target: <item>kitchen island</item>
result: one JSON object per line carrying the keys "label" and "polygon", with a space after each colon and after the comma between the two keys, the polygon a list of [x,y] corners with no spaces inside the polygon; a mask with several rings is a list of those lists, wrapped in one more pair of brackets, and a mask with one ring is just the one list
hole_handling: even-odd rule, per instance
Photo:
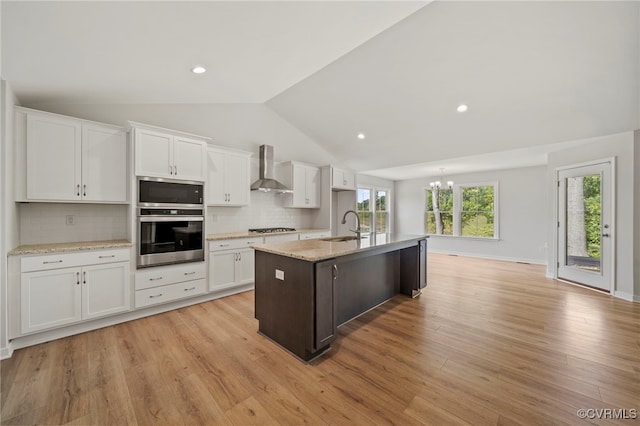
{"label": "kitchen island", "polygon": [[335,338],[338,327],[401,293],[415,298],[426,285],[426,235],[369,234],[358,240],[351,236],[336,237],[255,245],[255,316],[259,323],[259,332],[280,345],[304,361],[309,361],[325,352]]}

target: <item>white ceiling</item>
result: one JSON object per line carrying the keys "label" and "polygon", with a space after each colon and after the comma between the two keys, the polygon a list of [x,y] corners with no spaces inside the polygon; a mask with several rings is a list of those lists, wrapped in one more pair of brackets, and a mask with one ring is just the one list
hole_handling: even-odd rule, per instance
{"label": "white ceiling", "polygon": [[[263,103],[330,152],[345,167],[392,179],[435,175],[442,166],[452,173],[545,164],[547,152],[559,143],[640,128],[640,2],[401,2],[397,1],[253,2],[54,2],[2,1],[2,78],[7,79],[23,104],[71,103],[104,104],[135,103],[188,104]],[[195,64],[205,65],[209,71],[200,77],[187,71]],[[462,102],[469,104],[469,112],[461,115],[454,110]],[[354,135],[363,131],[368,137],[360,142]]]}
{"label": "white ceiling", "polygon": [[[302,80],[423,6],[428,2],[315,2],[177,1],[115,2],[81,1],[61,2],[2,1],[2,76],[9,81],[23,103],[262,103]],[[200,64],[208,69],[204,75],[194,75],[189,69]]]}

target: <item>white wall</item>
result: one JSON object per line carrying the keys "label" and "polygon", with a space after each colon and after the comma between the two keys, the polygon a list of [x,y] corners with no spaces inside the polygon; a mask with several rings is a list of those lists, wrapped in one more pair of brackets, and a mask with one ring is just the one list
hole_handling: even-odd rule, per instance
{"label": "white wall", "polygon": [[[519,261],[544,264],[547,260],[546,251],[546,236],[547,222],[544,215],[546,208],[546,167],[541,166],[526,168],[446,176],[446,180],[452,180],[457,184],[469,183],[498,182],[499,240],[443,236],[431,236],[428,242],[428,251],[480,257]],[[397,233],[424,234],[425,190],[429,181],[434,179],[424,178],[396,182],[396,213],[395,228]]]}
{"label": "white wall", "polygon": [[0,198],[0,207],[2,211],[0,223],[0,327],[0,357],[5,357],[10,355],[7,337],[7,310],[6,306],[7,288],[7,261],[6,252],[19,245],[19,218],[16,204],[13,202],[14,196],[14,149],[13,138],[14,116],[14,105],[17,101],[8,82],[0,80],[0,116],[1,120],[0,133]]}
{"label": "white wall", "polygon": [[[633,164],[639,154],[634,154],[634,132],[624,133],[589,139],[580,147],[554,152],[549,154],[547,177],[548,182],[547,191],[547,222],[552,223],[557,220],[556,183],[556,168],[615,157],[616,161],[615,177],[616,181],[615,224],[615,248],[616,256],[615,271],[616,283],[612,294],[630,300],[635,296],[640,302],[640,292],[634,288],[634,247],[639,243],[633,239],[638,237],[638,231],[633,232],[637,225],[637,215],[634,221],[634,200],[638,197],[637,193],[640,188],[634,189],[634,178],[640,163]],[[548,274],[555,276],[556,270],[554,266],[556,261],[555,232],[554,227],[549,227],[547,236],[550,246],[548,258]]]}

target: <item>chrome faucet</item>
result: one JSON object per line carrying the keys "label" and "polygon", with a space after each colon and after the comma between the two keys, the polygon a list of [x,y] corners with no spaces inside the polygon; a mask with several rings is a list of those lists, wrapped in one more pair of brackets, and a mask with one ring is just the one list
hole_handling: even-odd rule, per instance
{"label": "chrome faucet", "polygon": [[355,232],[358,241],[362,240],[361,239],[361,237],[360,220],[358,214],[353,210],[347,210],[344,215],[341,223],[346,225],[346,220],[347,214],[352,213],[355,215],[356,219],[356,228],[355,230],[351,230],[351,232]]}

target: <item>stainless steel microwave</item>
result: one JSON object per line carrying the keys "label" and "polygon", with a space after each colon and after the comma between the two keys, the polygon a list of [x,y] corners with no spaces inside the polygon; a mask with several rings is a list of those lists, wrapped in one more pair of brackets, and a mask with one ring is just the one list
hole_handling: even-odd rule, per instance
{"label": "stainless steel microwave", "polygon": [[202,182],[171,180],[162,178],[140,177],[138,180],[138,207],[165,207],[169,206],[192,207],[199,207],[203,206],[204,188]]}

